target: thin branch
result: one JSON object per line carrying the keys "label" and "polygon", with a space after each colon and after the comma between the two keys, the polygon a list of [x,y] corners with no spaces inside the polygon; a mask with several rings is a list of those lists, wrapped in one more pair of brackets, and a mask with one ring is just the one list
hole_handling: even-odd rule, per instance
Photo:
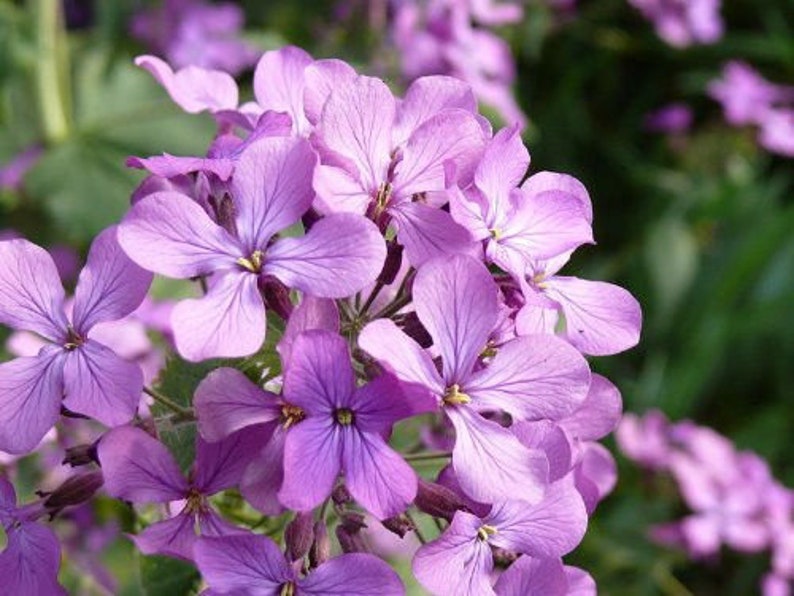
{"label": "thin branch", "polygon": [[163,405],[181,416],[192,417],[193,413],[191,409],[183,407],[167,396],[152,388],[145,386],[143,388],[144,393],[150,396],[157,402]]}

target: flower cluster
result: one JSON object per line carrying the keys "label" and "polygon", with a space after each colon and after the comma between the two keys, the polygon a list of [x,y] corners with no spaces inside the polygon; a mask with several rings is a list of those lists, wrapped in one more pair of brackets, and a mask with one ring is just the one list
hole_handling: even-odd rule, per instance
{"label": "flower cluster", "polygon": [[740,61],[732,61],[725,65],[721,78],[711,82],[708,88],[708,94],[722,105],[727,122],[734,126],[758,126],[758,143],[771,152],[790,157],[794,156],[794,87],[775,84],[768,81],[749,65]]}
{"label": "flower cluster", "polygon": [[645,18],[653,22],[657,33],[666,43],[679,48],[697,44],[707,44],[714,43],[722,37],[724,27],[720,14],[721,0],[629,0],[630,4],[640,11]]}
{"label": "flower cluster", "polygon": [[391,38],[400,55],[400,63],[403,75],[409,82],[426,75],[448,75],[457,77],[469,83],[480,101],[492,108],[508,123],[526,124],[526,117],[514,99],[511,88],[515,78],[515,64],[508,44],[489,29],[521,21],[524,7],[516,1],[496,2],[492,0],[432,0],[428,2],[413,0],[395,0],[393,4],[393,18],[391,24]]}
{"label": "flower cluster", "polygon": [[650,411],[641,417],[627,414],[620,423],[616,433],[620,449],[629,459],[654,472],[670,474],[675,481],[684,502],[692,512],[681,520],[656,526],[651,529],[651,536],[656,542],[685,549],[694,560],[717,558],[723,545],[744,553],[756,553],[769,550],[772,555],[772,568],[763,581],[763,593],[768,596],[788,595],[794,581],[794,492],[782,485],[772,476],[767,462],[753,452],[738,450],[730,440],[708,427],[699,426],[688,420],[670,423],[660,411]]}
{"label": "flower cluster", "polygon": [[[185,112],[210,112],[219,128],[205,156],[130,157],[129,165],[148,171],[122,221],[96,237],[69,309],[51,257],[26,240],[0,241],[0,323],[43,337],[40,351],[0,365],[0,449],[18,454],[30,452],[64,414],[87,416],[110,428],[98,441],[71,457],[72,464],[100,464],[106,493],[143,509],[154,506],[162,513],[133,538],[139,551],[193,561],[213,593],[242,592],[401,594],[405,590],[397,574],[367,546],[368,523],[421,539],[411,564],[416,580],[434,594],[543,594],[594,593],[589,574],[561,563],[585,535],[588,516],[616,483],[614,459],[597,441],[611,432],[621,415],[621,394],[606,378],[591,373],[586,357],[615,354],[638,343],[641,308],[628,292],[615,285],[559,274],[577,247],[593,242],[591,201],[582,183],[565,174],[541,172],[525,177],[531,159],[515,125],[495,132],[479,112],[468,84],[446,76],[419,77],[399,99],[381,79],[361,75],[340,60],[316,60],[298,48],[289,47],[263,55],[254,74],[255,101],[240,104],[237,84],[228,73],[191,67],[177,70],[149,55],[138,59]],[[185,405],[144,384],[142,366],[101,340],[100,325],[126,319],[143,304],[154,274],[195,282],[195,295],[174,305],[167,330],[184,364],[218,358]],[[215,494],[237,488],[251,510],[268,517],[293,512],[285,532],[263,536],[216,504]],[[196,429],[195,460],[187,470],[159,437],[176,424]],[[15,585],[24,586],[35,566],[54,567],[23,549]],[[160,404],[152,418],[141,399],[143,390]],[[285,555],[271,538],[284,539]]]}

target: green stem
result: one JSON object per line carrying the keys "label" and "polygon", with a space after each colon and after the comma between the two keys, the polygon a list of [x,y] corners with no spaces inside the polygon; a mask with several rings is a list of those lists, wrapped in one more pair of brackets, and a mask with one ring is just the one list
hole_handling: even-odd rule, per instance
{"label": "green stem", "polygon": [[70,74],[63,20],[61,0],[33,0],[36,19],[36,36],[38,57],[35,74],[35,81],[44,136],[47,142],[53,143],[62,141],[69,136],[69,102],[68,83]]}
{"label": "green stem", "polygon": [[143,389],[144,393],[150,396],[157,402],[163,405],[181,416],[188,417],[192,417],[192,411],[188,408],[183,407],[165,395],[150,387],[144,386]]}
{"label": "green stem", "polygon": [[422,545],[427,544],[427,539],[419,528],[418,524],[416,522],[409,512],[405,512],[405,516],[410,520],[414,527],[414,532],[417,538]]}
{"label": "green stem", "polygon": [[445,459],[451,457],[452,453],[450,452],[436,452],[434,453],[413,453],[403,454],[404,460],[409,462],[424,461],[440,459]]}

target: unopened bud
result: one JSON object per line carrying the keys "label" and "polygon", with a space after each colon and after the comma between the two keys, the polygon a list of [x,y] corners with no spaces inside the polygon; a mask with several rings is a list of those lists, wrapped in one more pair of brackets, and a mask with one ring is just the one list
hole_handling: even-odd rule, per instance
{"label": "unopened bud", "polygon": [[429,348],[433,343],[433,339],[420,321],[415,312],[410,312],[400,316],[398,324],[406,334],[417,342],[422,348]]}
{"label": "unopened bud", "polygon": [[301,221],[303,225],[305,232],[308,233],[314,224],[321,219],[320,215],[314,208],[310,208],[301,218]]}
{"label": "unopened bud", "polygon": [[518,553],[498,547],[492,546],[492,553],[495,565],[502,568],[506,568],[518,559]]}
{"label": "unopened bud", "polygon": [[97,443],[88,444],[80,445],[66,449],[65,456],[62,462],[63,465],[69,465],[72,467],[87,465],[91,463],[98,463],[97,450]]}
{"label": "unopened bud", "polygon": [[264,296],[267,308],[271,309],[280,317],[284,320],[288,320],[294,307],[290,299],[289,290],[285,285],[275,278],[269,276],[264,278],[260,278],[260,287]]}
{"label": "unopened bud", "polygon": [[456,511],[466,508],[464,503],[460,497],[453,491],[442,485],[419,478],[418,490],[414,503],[419,510],[434,517],[439,517],[451,521]]}
{"label": "unopened bud", "polygon": [[313,534],[314,532],[314,539],[309,552],[309,560],[310,568],[315,568],[322,564],[330,558],[331,545],[326,524],[322,521],[319,521],[314,524]]}
{"label": "unopened bud", "polygon": [[344,553],[365,552],[370,552],[366,544],[360,531],[367,527],[364,521],[364,516],[357,513],[350,512],[343,515],[335,531],[338,540]]}
{"label": "unopened bud", "polygon": [[86,502],[91,499],[96,492],[103,484],[103,477],[101,471],[93,471],[86,473],[77,475],[68,479],[56,489],[50,493],[40,493],[40,496],[45,497],[44,504],[45,508],[53,515],[57,514],[59,511],[68,506],[75,506]]}
{"label": "unopened bud", "polygon": [[382,525],[388,530],[402,538],[409,532],[414,531],[416,527],[412,520],[404,513],[381,521]]}
{"label": "unopened bud", "polygon": [[395,242],[389,242],[387,248],[387,255],[382,269],[377,279],[378,283],[385,285],[389,285],[394,282],[399,271],[402,263],[403,246]]}
{"label": "unopened bud", "polygon": [[303,558],[309,551],[314,537],[313,532],[313,519],[311,511],[310,512],[297,513],[295,518],[287,525],[284,535],[286,546],[286,554],[290,561],[297,561]]}

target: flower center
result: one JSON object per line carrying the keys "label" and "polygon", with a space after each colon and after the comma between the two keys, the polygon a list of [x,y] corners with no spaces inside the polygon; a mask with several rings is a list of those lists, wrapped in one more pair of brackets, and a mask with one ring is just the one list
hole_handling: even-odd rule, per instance
{"label": "flower center", "polygon": [[199,490],[195,488],[191,488],[186,497],[187,503],[185,507],[185,512],[189,514],[197,514],[204,510],[205,510],[205,498]]}
{"label": "flower center", "polygon": [[443,405],[461,405],[470,403],[471,399],[468,395],[460,390],[460,386],[458,384],[454,384],[447,388],[443,398]]}
{"label": "flower center", "polygon": [[236,260],[238,265],[253,273],[260,273],[263,262],[263,254],[261,250],[256,250],[247,258],[242,257]]}
{"label": "flower center", "polygon": [[305,413],[300,407],[289,404],[283,404],[281,407],[281,417],[280,422],[285,430],[302,421],[305,417]]}
{"label": "flower center", "polygon": [[85,339],[81,335],[77,333],[71,325],[67,329],[67,338],[64,344],[64,348],[69,351],[71,351],[79,347],[85,343]]}
{"label": "flower center", "polygon": [[537,288],[542,289],[546,289],[546,283],[545,285],[546,276],[545,272],[539,272],[532,276],[531,281],[532,285],[533,283]]}
{"label": "flower center", "polygon": [[502,237],[502,233],[501,229],[497,228],[488,229],[491,236],[494,241],[499,241]]}
{"label": "flower center", "polygon": [[376,209],[377,216],[385,210],[390,200],[393,188],[390,182],[384,182],[379,188],[375,197]]}
{"label": "flower center", "polygon": [[348,426],[352,424],[354,420],[354,415],[353,411],[347,408],[342,408],[335,410],[334,414],[336,419],[339,424],[344,426]]}
{"label": "flower center", "polygon": [[286,582],[282,587],[280,592],[280,596],[294,596],[295,592],[295,584],[292,582]]}
{"label": "flower center", "polygon": [[482,541],[488,541],[489,537],[496,534],[498,530],[494,526],[486,525],[482,525],[477,532],[477,538]]}

